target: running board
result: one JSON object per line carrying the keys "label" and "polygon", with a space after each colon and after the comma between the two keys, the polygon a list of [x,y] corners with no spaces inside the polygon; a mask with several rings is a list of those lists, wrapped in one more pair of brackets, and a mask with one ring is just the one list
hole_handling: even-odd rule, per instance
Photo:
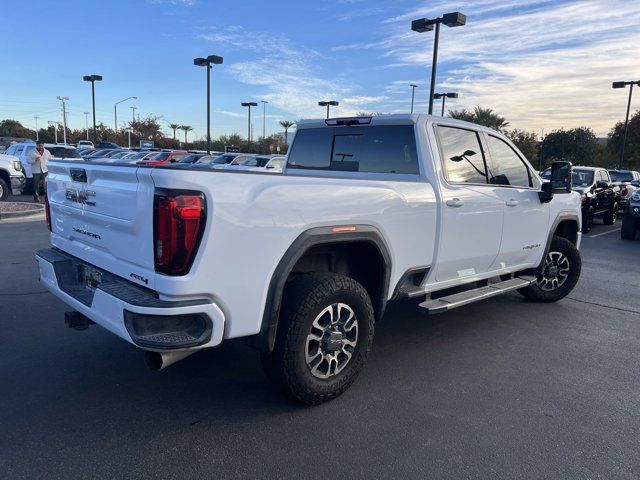
{"label": "running board", "polygon": [[436,299],[430,299],[423,302],[418,306],[426,310],[431,314],[441,313],[452,309],[458,307],[489,298],[508,292],[529,286],[537,280],[534,276],[521,276],[507,280],[490,284],[486,286]]}

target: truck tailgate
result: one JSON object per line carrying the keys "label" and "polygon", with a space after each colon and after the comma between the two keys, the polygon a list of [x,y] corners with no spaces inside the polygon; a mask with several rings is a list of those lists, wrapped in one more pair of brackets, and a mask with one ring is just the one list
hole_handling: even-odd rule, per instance
{"label": "truck tailgate", "polygon": [[47,186],[51,216],[52,244],[70,254],[122,277],[150,288],[154,288],[153,215],[154,187],[149,170],[131,166],[101,165],[87,162],[50,162]]}

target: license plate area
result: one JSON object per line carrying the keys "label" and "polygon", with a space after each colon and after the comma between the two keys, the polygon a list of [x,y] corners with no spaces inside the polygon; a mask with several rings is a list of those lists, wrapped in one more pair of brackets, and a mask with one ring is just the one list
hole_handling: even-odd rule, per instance
{"label": "license plate area", "polygon": [[102,272],[94,268],[87,265],[81,264],[77,265],[78,274],[77,276],[78,284],[82,286],[93,293],[98,286],[103,282],[103,277]]}

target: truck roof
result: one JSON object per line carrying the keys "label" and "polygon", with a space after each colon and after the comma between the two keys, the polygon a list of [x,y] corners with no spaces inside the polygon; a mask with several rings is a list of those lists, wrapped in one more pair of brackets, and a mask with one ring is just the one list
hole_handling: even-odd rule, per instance
{"label": "truck roof", "polygon": [[488,127],[465,121],[435,115],[403,113],[401,114],[389,114],[355,117],[337,117],[326,119],[322,118],[318,119],[305,119],[297,122],[297,129],[316,128],[350,125],[401,125],[416,124],[430,120],[436,122],[445,121],[447,124],[493,132],[502,133]]}

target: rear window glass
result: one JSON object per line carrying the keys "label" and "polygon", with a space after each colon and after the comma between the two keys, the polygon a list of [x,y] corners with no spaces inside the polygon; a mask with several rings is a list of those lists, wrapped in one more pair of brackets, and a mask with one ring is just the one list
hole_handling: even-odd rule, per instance
{"label": "rear window glass", "polygon": [[630,182],[634,179],[633,176],[632,172],[613,171],[609,171],[612,181],[617,182]]}
{"label": "rear window glass", "polygon": [[170,152],[160,152],[156,154],[155,154],[148,158],[151,160],[164,160],[168,158],[170,154]]}
{"label": "rear window glass", "polygon": [[419,170],[413,125],[392,125],[384,126],[317,128],[301,129],[297,132],[288,161],[288,168],[377,173],[419,174]]}
{"label": "rear window glass", "polygon": [[47,149],[51,153],[52,157],[59,158],[82,158],[78,152],[75,148],[55,147],[48,147]]}

